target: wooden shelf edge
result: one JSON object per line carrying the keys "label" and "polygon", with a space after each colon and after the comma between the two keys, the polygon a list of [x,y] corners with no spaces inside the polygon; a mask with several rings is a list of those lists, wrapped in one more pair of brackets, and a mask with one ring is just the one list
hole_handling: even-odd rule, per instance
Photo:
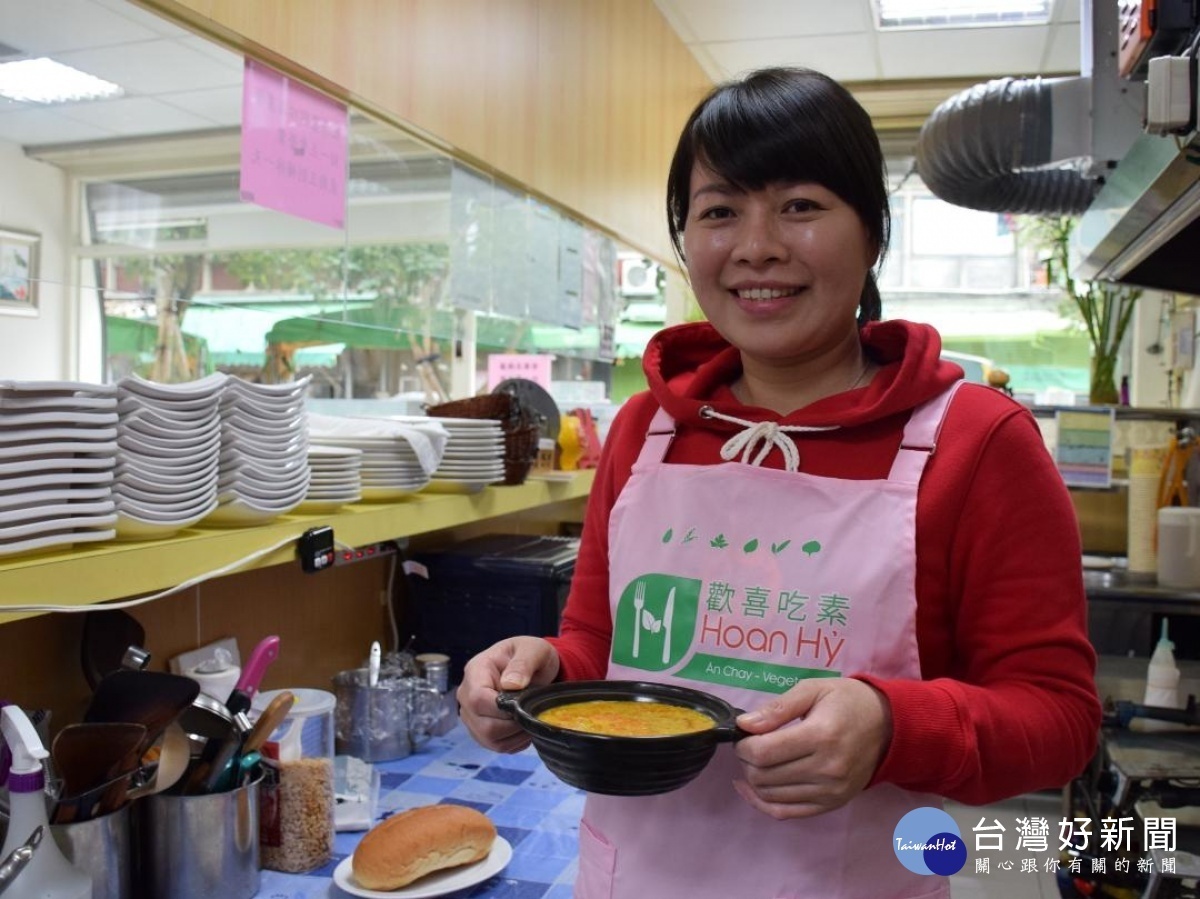
{"label": "wooden shelf edge", "polygon": [[276,544],[282,544],[261,557],[233,568],[227,573],[295,562],[294,540],[313,526],[331,525],[337,543],[356,546],[425,534],[587,497],[594,478],[594,471],[581,471],[568,481],[529,480],[519,486],[493,486],[472,494],[417,493],[392,503],[358,503],[326,515],[286,515],[265,525],[235,528],[194,528],[158,541],[112,541],[65,551],[0,559],[0,625],[44,612],[3,613],[5,606],[47,605],[83,606],[160,592],[222,569]]}

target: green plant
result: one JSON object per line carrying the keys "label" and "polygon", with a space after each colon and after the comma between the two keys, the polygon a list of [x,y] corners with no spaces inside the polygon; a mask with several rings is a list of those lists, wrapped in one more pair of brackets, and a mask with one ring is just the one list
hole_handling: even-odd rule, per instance
{"label": "green plant", "polygon": [[1082,321],[1092,347],[1092,365],[1089,402],[1099,405],[1118,403],[1117,370],[1120,349],[1142,290],[1106,281],[1078,281],[1071,275],[1070,258],[1070,237],[1078,219],[1068,216],[1030,218],[1019,226],[1019,231],[1024,238],[1031,241],[1043,254],[1048,283],[1059,286],[1064,292],[1066,304]]}

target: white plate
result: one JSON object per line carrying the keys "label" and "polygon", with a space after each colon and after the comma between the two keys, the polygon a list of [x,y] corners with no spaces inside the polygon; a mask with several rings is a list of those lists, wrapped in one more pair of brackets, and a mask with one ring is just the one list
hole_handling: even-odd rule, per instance
{"label": "white plate", "polygon": [[51,456],[43,458],[29,458],[0,462],[0,478],[44,472],[61,472],[110,469],[116,466],[115,456]]}
{"label": "white plate", "polygon": [[54,441],[59,440],[93,442],[108,442],[117,439],[118,432],[116,428],[72,427],[49,427],[12,430],[0,429],[0,445],[11,446],[18,444],[24,445],[40,441]]}
{"label": "white plate", "polygon": [[218,394],[230,378],[223,373],[215,373],[201,379],[179,383],[161,383],[144,379],[134,373],[118,380],[118,388],[122,395],[126,392],[153,399],[159,399],[171,401],[183,401],[204,399]]}
{"label": "white plate", "polygon": [[219,413],[216,401],[212,399],[203,405],[188,404],[195,408],[181,408],[177,405],[164,402],[154,403],[132,395],[126,395],[119,402],[116,407],[118,413],[124,417],[135,417],[146,416],[163,425],[178,425],[188,427],[196,427],[214,420],[219,420]]}
{"label": "white plate", "polygon": [[0,493],[13,493],[33,490],[67,488],[79,485],[95,486],[112,485],[114,478],[113,472],[110,470],[97,472],[72,472],[45,474],[32,476],[0,479]]}
{"label": "white plate", "polygon": [[335,460],[344,458],[351,459],[356,459],[360,458],[363,450],[351,447],[332,445],[315,445],[309,446],[309,455],[313,457],[319,457],[323,459]]}
{"label": "white plate", "polygon": [[0,390],[0,411],[21,412],[60,410],[75,411],[114,411],[118,407],[113,397],[39,396],[10,396]]}
{"label": "white plate", "polygon": [[33,490],[9,494],[0,494],[0,511],[4,511],[44,504],[105,501],[113,498],[112,489],[108,486],[88,489],[69,486],[61,489]]}
{"label": "white plate", "polygon": [[512,846],[501,836],[497,836],[487,857],[473,864],[430,874],[405,887],[390,891],[369,890],[358,885],[353,876],[352,856],[345,857],[335,869],[333,876],[335,884],[341,889],[353,895],[370,899],[426,899],[443,895],[479,884],[503,870],[512,858]]}
{"label": "white plate", "polygon": [[0,430],[11,431],[30,426],[59,427],[67,425],[84,425],[94,427],[110,427],[117,424],[118,416],[116,412],[74,412],[65,410],[42,412],[24,412],[8,415],[0,415]]}
{"label": "white plate", "polygon": [[302,496],[285,506],[278,509],[265,509],[238,499],[223,502],[202,521],[203,525],[226,526],[243,526],[265,524],[293,510],[302,500]]}
{"label": "white plate", "polygon": [[127,539],[132,540],[151,539],[169,536],[200,521],[215,509],[215,502],[188,515],[161,521],[149,520],[125,511],[119,511],[115,527],[117,539]]}
{"label": "white plate", "polygon": [[2,380],[0,384],[0,392],[45,394],[52,395],[73,394],[111,397],[116,395],[116,385],[110,384],[99,384],[77,381],[36,381]]}
{"label": "white plate", "polygon": [[102,442],[60,441],[58,442],[31,442],[19,444],[0,444],[0,460],[28,458],[34,456],[67,455],[79,453],[86,454],[110,454],[115,456],[117,449],[116,441]]}
{"label": "white plate", "polygon": [[115,530],[108,529],[104,530],[62,532],[10,543],[0,543],[0,555],[11,555],[30,552],[51,547],[60,547],[65,549],[78,543],[107,541],[115,537]]}
{"label": "white plate", "polygon": [[111,512],[103,515],[71,515],[31,522],[12,524],[0,527],[0,542],[7,543],[63,531],[92,530],[102,528],[110,528],[117,522],[117,513]]}
{"label": "white plate", "polygon": [[115,509],[115,504],[110,499],[94,502],[44,504],[31,505],[7,511],[0,511],[0,526],[6,526],[18,523],[31,521],[54,520],[72,516],[85,515],[91,516],[111,514]]}

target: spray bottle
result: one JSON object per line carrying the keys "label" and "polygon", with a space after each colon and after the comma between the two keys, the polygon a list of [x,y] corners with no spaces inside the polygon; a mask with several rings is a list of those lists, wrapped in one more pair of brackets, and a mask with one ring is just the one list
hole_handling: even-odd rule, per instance
{"label": "spray bottle", "polygon": [[[24,843],[35,829],[41,825],[45,833],[50,834],[44,789],[45,775],[42,760],[49,756],[27,715],[18,706],[10,705],[0,708],[0,727],[5,742],[11,750],[12,760],[7,782],[10,793],[10,817],[6,838],[0,855],[3,859]],[[72,866],[62,854],[54,839],[43,839],[28,863],[5,892],[5,899],[93,899],[92,877]]]}

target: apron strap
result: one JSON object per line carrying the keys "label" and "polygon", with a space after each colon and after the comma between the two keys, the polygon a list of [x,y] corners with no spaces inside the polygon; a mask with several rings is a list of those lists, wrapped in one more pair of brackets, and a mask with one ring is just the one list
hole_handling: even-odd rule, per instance
{"label": "apron strap", "polygon": [[942,393],[917,407],[912,413],[902,436],[901,445],[888,476],[888,480],[901,483],[918,484],[930,456],[935,452],[937,440],[948,407],[954,395],[965,381],[958,380]]}
{"label": "apron strap", "polygon": [[635,466],[663,462],[676,431],[674,419],[660,406],[656,412],[650,424]]}
{"label": "apron strap", "polygon": [[[888,476],[889,481],[918,484],[929,457],[933,454],[946,411],[955,393],[964,381],[958,380],[941,394],[922,404],[913,411],[902,435],[901,445]],[[635,465],[640,466],[663,461],[676,432],[674,419],[660,406],[653,417]]]}

